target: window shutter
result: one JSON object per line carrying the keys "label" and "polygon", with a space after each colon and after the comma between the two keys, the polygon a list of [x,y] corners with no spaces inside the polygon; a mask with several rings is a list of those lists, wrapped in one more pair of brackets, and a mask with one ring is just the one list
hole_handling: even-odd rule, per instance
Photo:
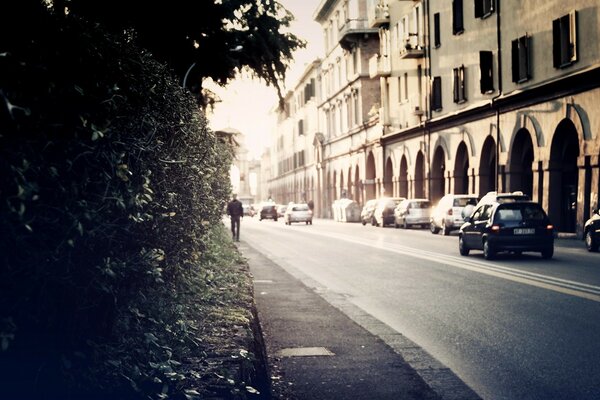
{"label": "window shutter", "polygon": [[453,101],[458,104],[459,98],[459,89],[460,91],[459,85],[460,87],[459,80],[459,72],[458,68],[454,68],[453,71]]}
{"label": "window shutter", "polygon": [[462,0],[453,0],[452,6],[453,10],[453,34],[458,34],[464,32],[463,17],[463,4]]}
{"label": "window shutter", "polygon": [[434,46],[437,48],[441,46],[441,42],[440,23],[440,13],[435,13],[434,16]]}
{"label": "window shutter", "polygon": [[475,15],[475,18],[482,18],[484,14],[484,7],[483,0],[474,0]]}
{"label": "window shutter", "polygon": [[569,39],[570,45],[569,62],[573,62],[577,61],[577,11],[574,10],[569,13]]}
{"label": "window shutter", "polygon": [[433,78],[432,89],[432,103],[431,107],[433,111],[440,111],[442,108],[442,94],[441,81],[441,77],[438,76]]}
{"label": "window shutter", "polygon": [[480,85],[481,93],[484,94],[489,93],[494,91],[493,82],[493,53],[490,51],[480,51],[480,72],[481,76]]}
{"label": "window shutter", "polygon": [[520,73],[519,68],[520,64],[519,59],[519,39],[516,39],[511,42],[511,53],[512,75],[512,81],[516,83],[519,82]]}
{"label": "window shutter", "polygon": [[530,47],[530,37],[526,35],[518,39],[519,43],[519,81],[522,82],[527,80],[531,78],[531,70],[529,49]]}
{"label": "window shutter", "polygon": [[554,68],[560,68],[561,64],[561,38],[560,19],[555,19],[557,20],[553,20],[553,64]]}

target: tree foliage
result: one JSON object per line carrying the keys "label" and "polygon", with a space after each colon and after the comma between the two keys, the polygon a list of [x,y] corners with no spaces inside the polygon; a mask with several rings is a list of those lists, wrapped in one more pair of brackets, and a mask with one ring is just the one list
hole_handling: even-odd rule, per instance
{"label": "tree foliage", "polygon": [[172,79],[168,67],[137,46],[130,33],[106,33],[100,26],[71,15],[67,18],[52,15],[45,6],[32,7],[26,0],[18,1],[9,11],[4,3],[0,12],[7,24],[0,24],[0,267],[0,397],[13,398],[165,398],[177,393],[185,379],[202,376],[199,367],[182,372],[180,354],[203,352],[197,339],[203,302],[228,302],[224,293],[236,294],[234,278],[219,279],[212,261],[219,250],[214,226],[220,226],[222,209],[229,194],[229,172],[232,150],[209,130],[192,97]]}
{"label": "tree foliage", "polygon": [[294,17],[276,0],[178,0],[150,2],[139,0],[53,0],[53,6],[56,13],[60,13],[67,7],[70,15],[78,15],[101,24],[113,31],[131,29],[140,46],[150,50],[157,59],[167,62],[182,79],[189,70],[188,82],[195,92],[199,95],[204,78],[211,78],[222,86],[235,77],[236,71],[245,68],[276,89],[281,100],[285,73],[294,51],[304,46],[304,42],[291,33],[285,31]]}

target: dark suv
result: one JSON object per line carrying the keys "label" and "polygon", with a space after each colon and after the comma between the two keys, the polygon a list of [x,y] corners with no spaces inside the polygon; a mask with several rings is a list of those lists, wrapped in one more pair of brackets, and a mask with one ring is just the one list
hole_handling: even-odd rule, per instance
{"label": "dark suv", "polygon": [[542,257],[548,259],[553,256],[554,242],[554,228],[542,207],[537,203],[529,201],[516,201],[507,203],[500,203],[496,202],[481,205],[475,209],[472,215],[466,218],[464,223],[459,232],[459,250],[461,255],[467,256],[472,249],[483,250],[485,259],[493,259],[498,252],[507,251],[519,254],[526,251],[541,252]]}
{"label": "dark suv", "polygon": [[593,252],[598,251],[600,244],[600,211],[597,209],[595,209],[592,216],[586,222],[584,226],[584,237],[586,245],[588,251]]}
{"label": "dark suv", "polygon": [[259,220],[261,221],[264,219],[272,219],[277,222],[278,217],[277,206],[275,205],[263,205],[261,209],[260,214]]}

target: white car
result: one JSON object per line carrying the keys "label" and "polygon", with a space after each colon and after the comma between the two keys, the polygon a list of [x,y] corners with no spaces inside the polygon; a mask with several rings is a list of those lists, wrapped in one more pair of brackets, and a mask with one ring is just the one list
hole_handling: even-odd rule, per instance
{"label": "white car", "polygon": [[433,234],[436,234],[441,231],[445,235],[449,235],[452,230],[458,230],[464,222],[462,212],[465,207],[469,205],[476,205],[478,201],[478,196],[473,194],[446,194],[439,202],[432,212],[430,224],[430,229]]}
{"label": "white car", "polygon": [[293,222],[304,222],[312,225],[312,220],[313,214],[308,205],[304,203],[289,204],[284,215],[284,220],[285,224],[289,225]]}
{"label": "white car", "polygon": [[373,225],[384,227],[387,225],[393,225],[395,219],[394,212],[395,208],[406,198],[384,198],[379,199],[373,212]]}
{"label": "white car", "polygon": [[401,226],[406,229],[412,226],[418,225],[421,226],[426,226],[430,224],[431,208],[431,202],[427,199],[405,199],[398,205],[394,211],[395,220],[394,223],[395,229]]}

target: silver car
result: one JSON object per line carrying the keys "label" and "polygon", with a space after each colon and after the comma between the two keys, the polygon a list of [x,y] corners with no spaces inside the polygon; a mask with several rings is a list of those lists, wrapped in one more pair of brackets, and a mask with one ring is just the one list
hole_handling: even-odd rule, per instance
{"label": "silver car", "polygon": [[312,220],[313,214],[308,205],[304,203],[300,203],[298,204],[289,204],[285,212],[284,217],[285,224],[289,225],[293,222],[304,222],[312,225]]}
{"label": "silver car", "polygon": [[430,229],[433,234],[436,234],[441,231],[443,235],[449,235],[452,230],[458,230],[464,222],[462,212],[465,207],[469,205],[475,206],[478,201],[478,197],[475,195],[459,194],[446,194],[439,202],[432,212],[430,225]]}
{"label": "silver car", "polygon": [[405,199],[398,205],[394,211],[395,220],[393,225],[397,228],[401,226],[406,229],[407,228],[418,225],[422,227],[430,225],[431,209],[431,202],[427,199],[418,199]]}

